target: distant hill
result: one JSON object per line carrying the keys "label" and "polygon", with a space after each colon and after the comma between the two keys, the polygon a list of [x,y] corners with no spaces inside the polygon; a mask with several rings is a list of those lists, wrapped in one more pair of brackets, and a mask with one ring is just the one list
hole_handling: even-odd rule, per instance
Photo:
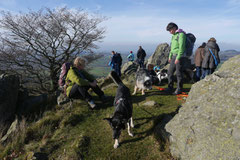
{"label": "distant hill", "polygon": [[234,55],[239,55],[240,53],[240,51],[232,50],[227,50],[223,51],[220,51],[220,54],[219,55],[222,62],[223,62],[229,59],[230,58],[236,56]]}
{"label": "distant hill", "polygon": [[[111,59],[111,53],[102,53],[104,56],[101,58],[97,60],[90,64],[89,65],[87,69],[89,70],[91,74],[93,74],[95,77],[100,78],[98,77],[103,77],[107,76],[110,72],[112,67],[108,66],[108,64]],[[122,59],[123,59],[122,64],[126,63],[128,60],[127,58],[128,54],[121,53]],[[149,55],[147,55],[145,59],[146,60],[151,56]],[[135,60],[136,58],[136,52],[135,54]]]}

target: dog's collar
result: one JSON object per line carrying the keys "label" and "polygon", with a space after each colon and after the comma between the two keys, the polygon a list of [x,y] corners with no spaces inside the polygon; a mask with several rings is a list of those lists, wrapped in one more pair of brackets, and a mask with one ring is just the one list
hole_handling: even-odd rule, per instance
{"label": "dog's collar", "polygon": [[116,105],[120,103],[123,99],[124,98],[120,98],[117,102],[116,100]]}

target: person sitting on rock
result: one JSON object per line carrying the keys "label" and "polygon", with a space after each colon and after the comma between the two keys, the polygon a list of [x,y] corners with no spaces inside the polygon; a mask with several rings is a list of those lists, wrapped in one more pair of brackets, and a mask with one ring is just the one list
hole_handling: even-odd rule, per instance
{"label": "person sitting on rock", "polygon": [[97,82],[93,76],[84,70],[85,66],[85,60],[79,57],[77,57],[74,61],[74,66],[70,68],[67,74],[66,81],[67,86],[66,93],[69,98],[72,98],[81,97],[87,101],[91,108],[95,108],[96,106],[92,97],[88,92],[88,91],[90,88],[99,96],[102,101],[105,101],[106,97],[104,94],[104,92],[98,87]]}
{"label": "person sitting on rock", "polygon": [[154,85],[158,85],[159,84],[159,80],[155,71],[154,70],[154,65],[152,64],[148,64],[148,67],[147,68],[149,72],[150,76],[152,80],[152,84]]}
{"label": "person sitting on rock", "polygon": [[129,61],[133,62],[134,60],[134,55],[132,51],[130,51],[130,53],[127,57]]}

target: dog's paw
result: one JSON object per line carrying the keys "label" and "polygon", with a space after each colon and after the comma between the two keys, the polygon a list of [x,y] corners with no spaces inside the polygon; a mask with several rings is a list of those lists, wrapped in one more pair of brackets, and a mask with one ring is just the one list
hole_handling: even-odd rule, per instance
{"label": "dog's paw", "polygon": [[134,135],[131,133],[129,133],[129,136],[133,137]]}
{"label": "dog's paw", "polygon": [[113,148],[114,146],[114,149],[117,149],[119,146],[119,144],[114,144]]}
{"label": "dog's paw", "polygon": [[145,91],[144,93],[141,94],[144,95],[145,95]]}
{"label": "dog's paw", "polygon": [[136,95],[136,92],[135,92],[133,93],[132,94],[132,95]]}

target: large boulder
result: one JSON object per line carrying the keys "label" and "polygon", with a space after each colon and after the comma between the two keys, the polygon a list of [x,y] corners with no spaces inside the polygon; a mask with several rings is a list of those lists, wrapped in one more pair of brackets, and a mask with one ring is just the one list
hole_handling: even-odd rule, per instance
{"label": "large boulder", "polygon": [[161,68],[165,66],[168,62],[168,58],[170,51],[170,46],[166,43],[161,43],[163,44],[159,44],[156,49],[154,53],[155,54],[152,54],[149,58],[147,62],[147,66],[149,64],[157,65],[161,67]]}
{"label": "large boulder", "polygon": [[239,66],[240,59],[240,55],[239,55],[230,59],[223,64],[219,70],[204,79],[193,85],[186,102],[175,117],[166,125],[165,129],[170,135],[169,139],[170,143],[170,150],[172,155],[184,160],[208,160],[227,159],[236,160],[240,158],[240,64]]}
{"label": "large boulder", "polygon": [[0,77],[0,124],[1,124],[13,119],[15,114],[17,101],[18,99],[18,91],[20,87],[20,81],[18,76],[14,75],[8,75],[2,74]]}
{"label": "large boulder", "polygon": [[55,93],[51,93],[53,94],[44,94],[32,96],[27,96],[23,99],[21,101],[18,105],[16,114],[19,115],[30,115],[34,116],[35,114],[40,113],[45,110],[51,108],[55,103],[56,105],[57,99],[57,94]]}
{"label": "large boulder", "polygon": [[131,61],[127,62],[122,66],[121,73],[124,75],[129,75],[136,72],[139,66],[136,62],[132,62]]}

